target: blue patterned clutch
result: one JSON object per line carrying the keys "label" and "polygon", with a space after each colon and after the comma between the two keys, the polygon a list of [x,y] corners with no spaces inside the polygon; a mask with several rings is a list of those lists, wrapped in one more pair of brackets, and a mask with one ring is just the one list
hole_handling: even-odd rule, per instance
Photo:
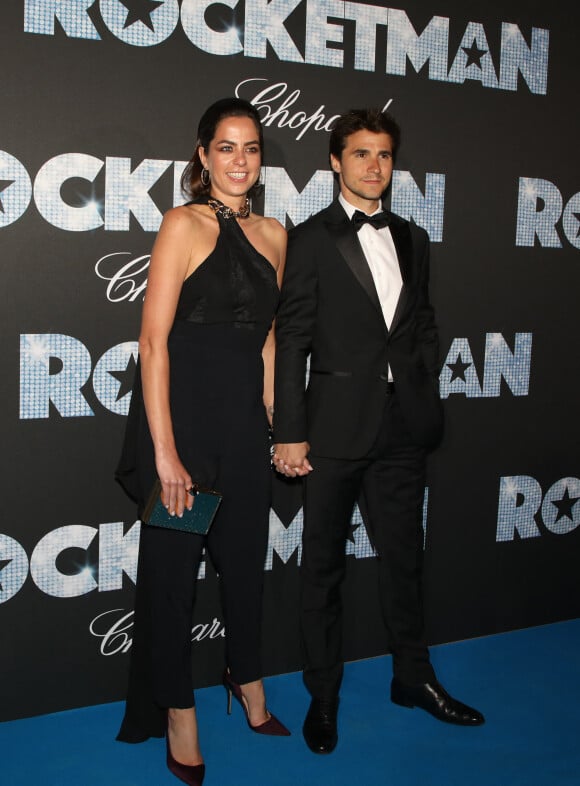
{"label": "blue patterned clutch", "polygon": [[182,517],[170,514],[161,500],[161,482],[157,479],[143,512],[142,521],[148,525],[203,535],[207,534],[216,514],[222,499],[221,493],[202,487],[195,483],[188,491],[195,498],[191,510],[185,508]]}

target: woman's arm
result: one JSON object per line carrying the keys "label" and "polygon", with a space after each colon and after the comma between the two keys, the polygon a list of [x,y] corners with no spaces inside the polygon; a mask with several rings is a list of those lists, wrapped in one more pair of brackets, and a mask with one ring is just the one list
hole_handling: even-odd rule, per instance
{"label": "woman's arm", "polygon": [[192,216],[181,207],[168,212],[164,218],[152,251],[148,282],[144,304],[139,345],[144,403],[155,454],[156,469],[162,484],[162,499],[171,514],[182,515],[187,496],[187,506],[191,507],[193,498],[185,492],[191,485],[191,477],[181,462],[176,450],[169,401],[169,358],[167,341],[174,319],[178,300],[182,285],[188,271],[191,256]]}
{"label": "woman's arm", "polygon": [[267,337],[262,351],[262,355],[264,368],[264,389],[263,400],[269,425],[272,427],[274,410],[274,375],[275,353],[275,342],[274,325],[272,325]]}
{"label": "woman's arm", "polygon": [[317,238],[319,226],[315,224],[313,232],[311,221],[290,230],[286,270],[277,317],[277,356],[275,378],[276,409],[274,421],[275,454],[273,458],[277,470],[290,477],[307,475],[313,469],[308,458],[309,451],[305,389],[307,361],[310,352],[318,305],[318,256],[321,245]]}
{"label": "woman's arm", "polygon": [[[275,354],[275,327],[273,323],[267,336],[262,352],[264,368],[264,390],[263,399],[269,424],[272,426],[274,407],[274,376]],[[287,241],[287,235],[285,230],[278,222],[271,219],[268,223],[271,232],[275,258],[271,262],[276,269],[278,288],[281,288],[284,271]]]}

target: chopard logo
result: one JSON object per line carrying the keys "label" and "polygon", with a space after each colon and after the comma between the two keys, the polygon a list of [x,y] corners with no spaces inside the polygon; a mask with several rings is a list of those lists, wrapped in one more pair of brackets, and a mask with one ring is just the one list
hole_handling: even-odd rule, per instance
{"label": "chopard logo", "polygon": [[[236,96],[247,99],[257,108],[260,113],[263,125],[267,127],[288,128],[297,132],[295,138],[299,142],[309,130],[331,132],[334,121],[340,116],[337,114],[326,114],[325,104],[321,104],[315,109],[302,109],[295,105],[301,97],[301,89],[295,89],[291,90],[287,82],[279,82],[264,86],[268,79],[260,77],[255,77],[244,80],[237,85],[235,91]],[[391,97],[384,106],[383,111],[388,109],[393,101]]]}
{"label": "chopard logo", "polygon": [[150,254],[135,257],[131,252],[120,251],[108,254],[100,258],[95,265],[95,272],[99,278],[108,282],[106,289],[106,296],[109,301],[115,303],[123,301],[134,302],[139,296],[143,297],[147,284],[147,271],[149,266]]}
{"label": "chopard logo", "polygon": [[[100,654],[106,657],[127,653],[131,649],[134,612],[118,608],[105,611],[98,615],[90,622],[89,629],[90,633],[100,641],[99,648]],[[214,617],[210,623],[198,623],[192,626],[191,637],[192,643],[199,643],[205,640],[212,640],[218,638],[225,638],[225,626],[221,621]]]}

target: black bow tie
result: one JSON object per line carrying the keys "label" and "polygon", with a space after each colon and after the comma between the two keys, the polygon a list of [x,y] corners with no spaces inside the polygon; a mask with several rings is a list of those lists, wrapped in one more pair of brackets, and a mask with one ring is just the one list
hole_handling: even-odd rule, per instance
{"label": "black bow tie", "polygon": [[377,230],[388,226],[389,222],[389,215],[384,211],[372,215],[368,215],[361,211],[356,210],[353,215],[351,220],[357,232],[358,232],[363,225],[367,223],[371,224]]}

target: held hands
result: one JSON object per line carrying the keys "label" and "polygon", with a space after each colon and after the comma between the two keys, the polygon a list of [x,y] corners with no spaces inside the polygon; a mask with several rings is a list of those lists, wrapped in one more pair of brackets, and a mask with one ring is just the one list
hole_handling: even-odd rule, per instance
{"label": "held hands", "polygon": [[272,460],[274,466],[277,471],[287,477],[305,476],[314,469],[308,460],[307,456],[310,450],[309,442],[302,442],[296,443],[276,444],[274,447],[274,454]]}
{"label": "held hands", "polygon": [[170,457],[156,458],[156,467],[162,486],[161,499],[170,514],[182,517],[185,508],[191,510],[195,498],[187,491],[193,486],[191,477],[176,454]]}

